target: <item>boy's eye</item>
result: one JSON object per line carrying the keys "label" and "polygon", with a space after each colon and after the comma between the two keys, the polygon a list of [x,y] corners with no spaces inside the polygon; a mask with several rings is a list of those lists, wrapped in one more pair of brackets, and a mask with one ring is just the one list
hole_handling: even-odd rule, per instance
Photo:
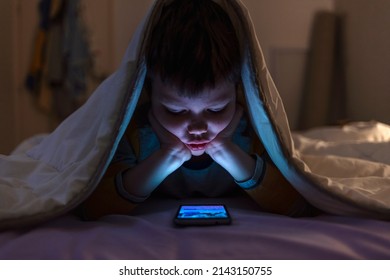
{"label": "boy's eye", "polygon": [[179,110],[168,108],[166,108],[167,112],[171,114],[176,115],[184,114],[186,111],[187,110]]}
{"label": "boy's eye", "polygon": [[224,109],[227,107],[225,106],[226,107],[216,108],[210,108],[206,110],[209,112],[214,113],[218,113],[224,111]]}

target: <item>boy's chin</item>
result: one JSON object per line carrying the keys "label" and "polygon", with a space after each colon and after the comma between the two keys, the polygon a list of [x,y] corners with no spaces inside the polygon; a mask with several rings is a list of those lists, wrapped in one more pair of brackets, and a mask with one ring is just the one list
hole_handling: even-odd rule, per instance
{"label": "boy's chin", "polygon": [[198,150],[194,151],[192,150],[191,152],[192,156],[197,156],[195,157],[199,156],[203,156],[201,155],[205,154],[205,150]]}

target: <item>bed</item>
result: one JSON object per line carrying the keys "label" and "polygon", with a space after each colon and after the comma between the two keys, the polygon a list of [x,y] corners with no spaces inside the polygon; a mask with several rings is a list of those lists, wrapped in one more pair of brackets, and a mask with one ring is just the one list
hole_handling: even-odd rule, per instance
{"label": "bed", "polygon": [[71,215],[66,215],[32,228],[8,231],[0,233],[0,259],[69,260],[91,259],[96,260],[105,259],[122,260],[126,259],[143,260],[208,260],[245,260],[325,260],[358,259],[373,260],[390,258],[390,223],[376,220],[329,215],[324,214],[314,218],[292,218],[260,212],[246,197],[220,199],[216,202],[227,204],[233,218],[232,224],[227,226],[216,226],[179,228],[173,225],[172,220],[178,204],[184,201],[166,200],[152,200],[141,206],[132,216],[118,215],[107,216],[96,222],[84,222]]}
{"label": "bed", "polygon": [[324,213],[310,218],[291,218],[263,212],[244,194],[216,199],[192,199],[188,202],[215,202],[227,204],[234,222],[227,226],[193,227],[178,228],[171,223],[177,206],[185,201],[154,197],[141,204],[129,215],[110,215],[93,222],[83,222],[71,212],[91,194],[102,177],[131,118],[142,91],[146,70],[142,54],[142,35],[150,29],[165,1],[157,1],[137,31],[118,70],[102,83],[83,106],[65,120],[50,134],[27,139],[10,156],[0,156],[0,259],[386,259],[390,258],[390,154],[390,126],[377,122],[358,122],[336,127],[322,127],[299,133],[291,133],[281,99],[268,71],[247,12],[239,1],[219,0],[243,35],[244,56],[242,82],[252,124],[272,160],[286,178],[309,201]]}
{"label": "bed", "polygon": [[[235,196],[220,198],[196,198],[181,200],[157,197],[153,197],[144,203],[139,205],[131,215],[111,215],[94,222],[86,222],[71,214],[66,214],[35,226],[24,228],[4,231],[0,233],[0,259],[37,259],[41,260],[52,259],[165,259],[169,260],[182,259],[188,260],[205,259],[256,259],[289,260],[293,259],[304,260],[313,259],[317,260],[342,259],[390,259],[390,222],[381,220],[328,214],[324,213],[315,217],[303,218],[293,218],[262,212],[254,202],[244,193],[239,193]],[[374,139],[380,139],[390,131],[388,126],[380,123],[371,122],[353,124],[342,127],[322,127],[294,135],[297,149],[310,150],[311,155],[329,155],[343,152],[345,158],[365,158],[370,162],[375,154],[381,157],[380,145],[373,150],[368,148]],[[174,225],[173,218],[178,206],[184,203],[224,203],[228,208],[232,217],[232,225],[197,227],[178,227]],[[356,127],[365,128],[358,138],[356,134]],[[383,149],[389,149],[389,142],[384,142]]]}

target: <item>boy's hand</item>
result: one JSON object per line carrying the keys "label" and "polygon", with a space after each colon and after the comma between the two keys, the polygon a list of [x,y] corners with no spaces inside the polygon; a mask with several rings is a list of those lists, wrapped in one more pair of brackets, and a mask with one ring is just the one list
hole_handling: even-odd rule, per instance
{"label": "boy's hand", "polygon": [[247,180],[251,177],[255,169],[256,161],[249,155],[241,149],[241,148],[231,141],[231,138],[240,121],[243,111],[241,106],[237,105],[236,112],[228,126],[224,130],[220,132],[214,140],[208,144],[206,151],[213,159],[217,163],[224,168],[227,172],[231,174],[234,179],[239,182]]}
{"label": "boy's hand", "polygon": [[181,160],[181,164],[191,158],[191,152],[178,138],[163,127],[159,122],[150,110],[148,116],[150,123],[160,142],[161,149],[166,150],[169,154],[179,158]]}
{"label": "boy's hand", "polygon": [[236,110],[234,115],[231,121],[227,127],[223,130],[207,145],[206,151],[213,159],[215,154],[219,151],[226,149],[228,145],[232,144],[231,139],[232,136],[239,123],[243,113],[243,110],[241,106],[237,104]]}

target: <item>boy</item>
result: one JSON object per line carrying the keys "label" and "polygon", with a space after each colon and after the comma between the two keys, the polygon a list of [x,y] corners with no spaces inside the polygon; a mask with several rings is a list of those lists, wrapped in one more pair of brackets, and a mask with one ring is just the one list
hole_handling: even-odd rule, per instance
{"label": "boy", "polygon": [[144,52],[148,71],[145,92],[150,102],[140,103],[132,120],[102,181],[95,192],[83,205],[84,216],[89,220],[111,213],[129,213],[136,204],[144,201],[154,192],[180,198],[198,195],[212,197],[227,195],[241,188],[247,192],[264,210],[277,213],[294,216],[306,214],[310,207],[300,195],[295,191],[266,157],[262,147],[247,121],[240,91],[240,77],[242,60],[240,43],[234,27],[229,17],[219,5],[210,0],[173,0],[166,4],[157,23],[146,40]]}

